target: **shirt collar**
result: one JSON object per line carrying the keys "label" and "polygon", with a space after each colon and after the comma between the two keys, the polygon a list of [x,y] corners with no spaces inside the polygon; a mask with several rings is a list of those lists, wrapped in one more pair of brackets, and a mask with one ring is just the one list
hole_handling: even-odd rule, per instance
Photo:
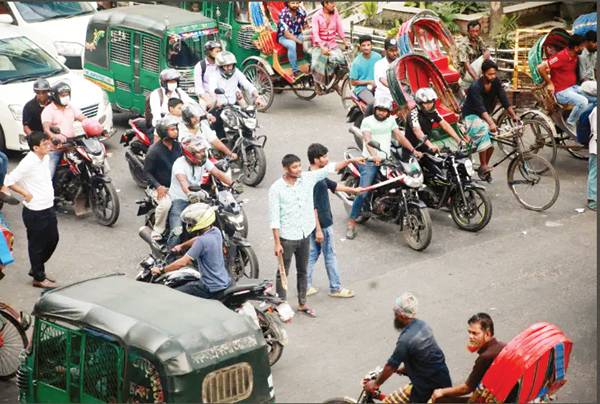
{"label": "shirt collar", "polygon": [[480,347],[480,348],[477,352],[479,353],[477,354],[481,354],[491,345],[497,343],[497,341],[495,337],[492,337],[489,341]]}

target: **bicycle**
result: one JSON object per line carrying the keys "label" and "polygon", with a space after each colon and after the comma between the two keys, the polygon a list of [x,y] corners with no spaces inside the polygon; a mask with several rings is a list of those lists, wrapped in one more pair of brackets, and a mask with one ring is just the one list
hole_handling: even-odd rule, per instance
{"label": "bicycle", "polygon": [[[508,185],[518,202],[527,209],[537,211],[543,211],[549,209],[557,201],[560,190],[560,184],[558,174],[550,162],[537,154],[530,148],[525,147],[523,140],[523,133],[526,127],[533,127],[539,124],[534,119],[524,119],[519,124],[512,126],[505,121],[498,129],[498,134],[492,134],[492,140],[497,143],[508,147],[506,155],[499,161],[491,166],[494,168],[511,158],[507,171],[507,179]],[[533,191],[530,196],[527,191]]]}
{"label": "bicycle", "polygon": [[8,380],[16,374],[20,363],[20,354],[28,345],[28,339],[26,332],[30,324],[30,316],[25,313],[19,313],[7,304],[0,302],[0,380]]}

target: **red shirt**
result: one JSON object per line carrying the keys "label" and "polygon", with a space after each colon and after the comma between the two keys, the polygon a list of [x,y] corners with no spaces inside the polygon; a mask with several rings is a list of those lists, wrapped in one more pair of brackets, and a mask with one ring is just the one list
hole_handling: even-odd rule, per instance
{"label": "red shirt", "polygon": [[555,89],[555,93],[559,92],[577,84],[576,72],[578,59],[576,55],[572,57],[568,52],[568,48],[566,48],[556,54],[547,61],[550,69],[551,80]]}

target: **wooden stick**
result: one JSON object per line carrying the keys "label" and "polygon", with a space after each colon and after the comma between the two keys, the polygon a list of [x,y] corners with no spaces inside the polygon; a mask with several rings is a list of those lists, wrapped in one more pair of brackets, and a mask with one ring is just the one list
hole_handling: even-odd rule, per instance
{"label": "wooden stick", "polygon": [[285,267],[283,259],[283,253],[279,255],[278,256],[278,269],[280,276],[281,282],[283,289],[287,291],[288,287],[287,277],[285,269]]}

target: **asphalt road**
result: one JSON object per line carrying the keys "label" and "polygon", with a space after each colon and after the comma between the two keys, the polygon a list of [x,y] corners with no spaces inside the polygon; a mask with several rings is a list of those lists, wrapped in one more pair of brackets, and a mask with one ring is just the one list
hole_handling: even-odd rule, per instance
{"label": "asphalt road", "polygon": [[[585,207],[587,163],[574,159],[560,150],[556,165],[560,175],[561,191],[557,204],[544,213],[531,212],[520,207],[506,185],[506,162],[494,172],[495,181],[487,187],[494,205],[492,221],[482,232],[474,234],[461,231],[453,224],[448,212],[431,211],[434,226],[432,243],[426,251],[418,253],[409,249],[394,226],[372,221],[361,227],[357,240],[344,240],[345,212],[340,201],[332,197],[336,236],[336,247],[343,285],[357,292],[354,299],[338,300],[326,296],[327,282],[322,261],[317,270],[315,284],[322,292],[308,299],[319,315],[315,320],[298,314],[288,327],[289,342],[280,361],[272,368],[277,399],[281,402],[319,402],[335,396],[358,396],[362,376],[376,366],[383,365],[393,350],[397,336],[392,324],[392,305],[396,296],[409,289],[419,297],[419,317],[430,324],[445,354],[454,383],[464,382],[476,357],[466,350],[466,320],[474,313],[485,310],[495,319],[497,337],[506,342],[536,321],[550,321],[560,326],[574,342],[567,384],[558,394],[559,402],[596,402],[597,340],[596,214],[589,211],[578,213],[575,209]],[[306,103],[290,94],[279,95],[268,113],[259,115],[260,132],[268,136],[266,147],[268,165],[267,176],[257,189],[247,188],[244,195],[250,226],[249,238],[255,249],[261,265],[261,277],[273,278],[276,266],[267,214],[267,193],[269,185],[281,175],[280,157],[289,152],[297,153],[306,163],[306,147],[317,140],[329,147],[331,160],[340,160],[345,147],[353,144],[339,99],[333,94]],[[122,214],[113,228],[97,225],[92,218],[79,218],[63,214],[59,215],[60,243],[46,270],[63,284],[114,271],[135,275],[138,261],[149,251],[136,233],[143,220],[136,216],[136,200],[143,195],[130,178],[117,134],[109,143],[111,175],[119,191]],[[17,262],[7,270],[7,277],[0,284],[0,299],[22,310],[30,310],[40,292],[29,284],[26,240],[19,207],[7,206],[4,211],[16,234],[15,253]],[[13,384],[0,382],[0,402],[14,402],[16,390]],[[407,379],[396,376],[382,386],[385,392],[406,384]],[[290,280],[290,303],[295,301],[295,279],[293,271]],[[118,115],[115,122],[122,127],[127,119]]]}

